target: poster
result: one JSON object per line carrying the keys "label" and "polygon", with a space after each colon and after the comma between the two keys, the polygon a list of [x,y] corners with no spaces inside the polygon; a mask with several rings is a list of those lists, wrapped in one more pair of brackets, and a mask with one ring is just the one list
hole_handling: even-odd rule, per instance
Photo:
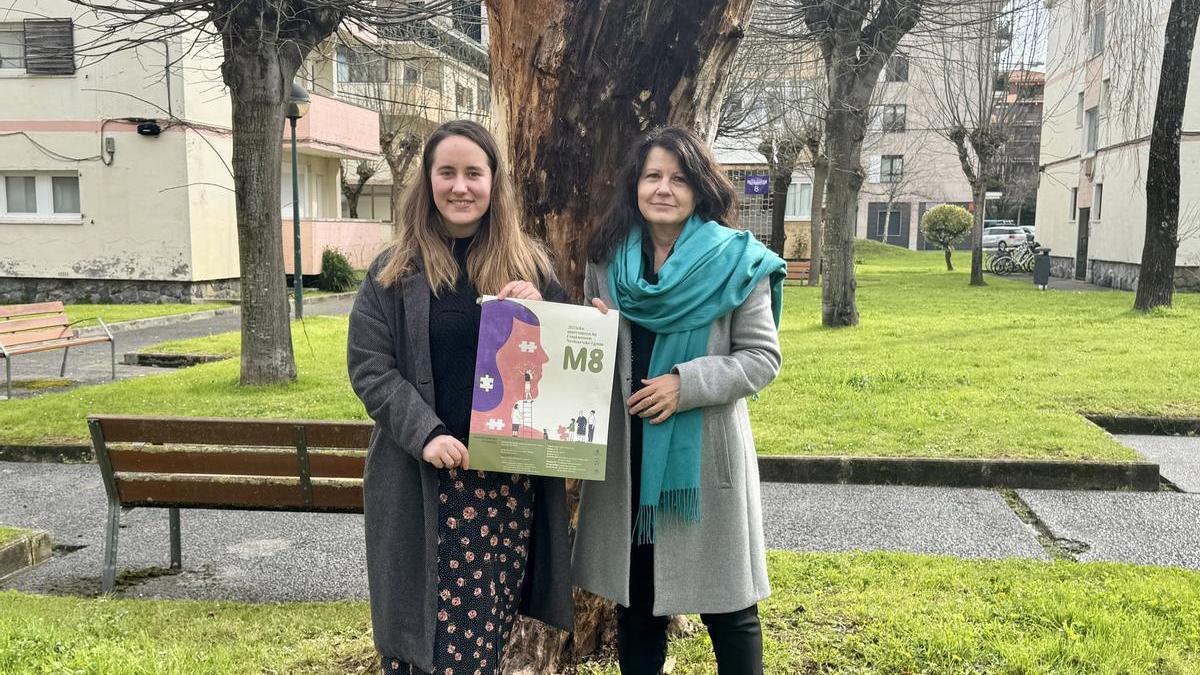
{"label": "poster", "polygon": [[604,479],[608,423],[616,355],[618,312],[611,309],[605,316],[593,307],[525,300],[499,300],[485,295],[482,304],[479,344],[476,361],[469,443],[471,469],[596,480]]}

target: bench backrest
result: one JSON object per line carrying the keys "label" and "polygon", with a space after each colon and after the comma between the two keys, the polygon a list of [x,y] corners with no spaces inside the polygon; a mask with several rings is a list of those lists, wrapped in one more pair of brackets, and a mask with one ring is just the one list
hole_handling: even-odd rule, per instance
{"label": "bench backrest", "polygon": [[125,506],[166,506],[210,508],[362,512],[362,473],[373,424],[368,422],[348,422],[203,418],[178,418],[94,415],[88,418],[95,451],[110,498]]}
{"label": "bench backrest", "polygon": [[69,325],[63,302],[47,302],[43,303],[12,305],[0,305],[0,343],[7,347],[74,337],[75,333]]}

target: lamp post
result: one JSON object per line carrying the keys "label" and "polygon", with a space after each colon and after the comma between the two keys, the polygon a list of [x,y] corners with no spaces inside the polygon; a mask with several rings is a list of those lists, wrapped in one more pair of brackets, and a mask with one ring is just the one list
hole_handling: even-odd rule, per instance
{"label": "lamp post", "polygon": [[286,115],[290,123],[291,135],[292,190],[292,205],[294,244],[294,269],[293,280],[295,315],[297,319],[303,318],[303,281],[302,277],[300,213],[298,191],[298,169],[296,124],[307,113],[310,102],[309,94],[301,85],[293,81],[289,97]]}

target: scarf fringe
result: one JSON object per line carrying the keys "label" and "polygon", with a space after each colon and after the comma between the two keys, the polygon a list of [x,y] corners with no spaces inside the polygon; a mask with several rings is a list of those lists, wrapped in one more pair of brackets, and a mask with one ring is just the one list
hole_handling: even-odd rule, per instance
{"label": "scarf fringe", "polygon": [[653,544],[659,512],[664,511],[669,522],[698,522],[700,518],[700,491],[699,487],[668,490],[660,492],[660,500],[658,504],[640,504],[635,519],[633,533],[634,540],[638,545]]}

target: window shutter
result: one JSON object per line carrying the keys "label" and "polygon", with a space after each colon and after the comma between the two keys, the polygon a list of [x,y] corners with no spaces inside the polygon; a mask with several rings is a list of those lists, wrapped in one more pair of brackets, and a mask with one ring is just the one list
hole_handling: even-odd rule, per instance
{"label": "window shutter", "polygon": [[26,72],[32,74],[74,74],[76,69],[74,59],[73,24],[71,19],[24,19]]}
{"label": "window shutter", "polygon": [[872,156],[870,159],[870,164],[869,181],[872,183],[881,183],[881,156]]}

